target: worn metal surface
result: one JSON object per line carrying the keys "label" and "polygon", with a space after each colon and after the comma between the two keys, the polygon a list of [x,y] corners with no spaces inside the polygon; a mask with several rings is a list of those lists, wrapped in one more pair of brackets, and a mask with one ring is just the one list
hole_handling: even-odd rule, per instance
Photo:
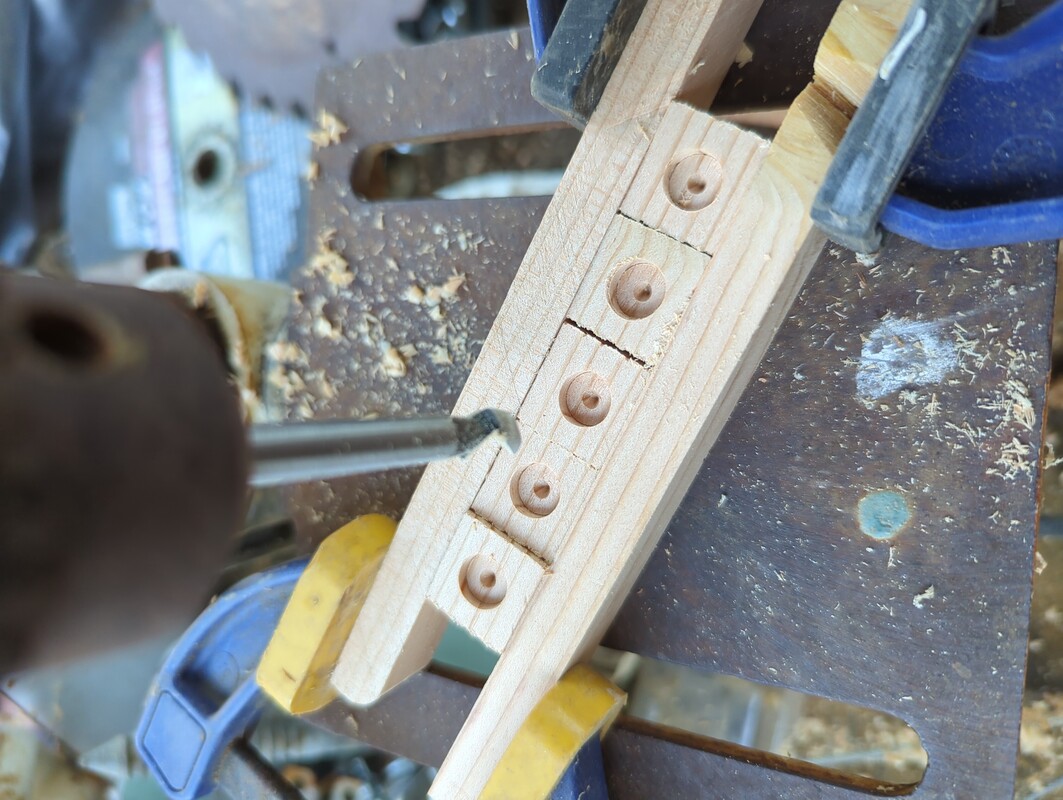
{"label": "worn metal surface", "polygon": [[1025,662],[1045,384],[1048,371],[1056,247],[1053,243],[942,255],[893,238],[875,267],[862,266],[846,250],[825,253],[612,629],[608,644],[668,660],[886,711],[906,720],[920,735],[931,762],[918,796],[1008,798],[1013,778]]}
{"label": "worn metal surface", "polygon": [[185,622],[208,596],[244,512],[246,457],[237,400],[219,354],[204,328],[172,298],[135,290],[0,274],[0,674],[129,642]]}
{"label": "worn metal surface", "polygon": [[219,73],[236,82],[254,101],[266,97],[278,107],[296,106],[306,110],[312,106],[318,70],[348,62],[365,55],[402,46],[397,23],[418,17],[426,0],[391,0],[386,4],[366,0],[286,2],[282,0],[232,0],[222,3],[187,0],[154,0],[153,4],[162,20],[179,27],[192,47],[206,52]]}
{"label": "worn metal surface", "polygon": [[[830,771],[804,764],[805,777],[779,771],[783,759],[730,744],[621,716],[602,743],[611,800],[642,800],[659,797],[763,798],[821,796],[795,793],[803,788],[831,792],[831,784],[808,778],[812,774],[831,781]],[[313,724],[337,734],[351,736],[392,753],[432,766],[441,764],[479,694],[479,685],[458,674],[439,671],[414,675],[370,708],[352,708],[338,701],[307,717]],[[865,792],[876,788],[872,781],[860,781]],[[862,793],[847,791],[840,796],[867,797]]]}
{"label": "worn metal surface", "polygon": [[[395,142],[430,141],[559,127],[559,123],[531,97],[529,83],[533,60],[528,33],[505,32],[454,42],[447,42],[363,60],[359,65],[326,74],[321,81],[320,105],[349,128],[339,143],[315,152],[320,174],[312,189],[312,231],[335,231],[325,248],[339,254],[345,263],[338,274],[312,265],[292,279],[301,296],[292,314],[288,338],[293,347],[281,348],[269,382],[270,405],[283,407],[290,418],[368,417],[450,413],[548,202],[546,197],[452,200],[430,198],[366,201],[352,189],[352,177],[369,171],[376,151]],[[361,512],[401,513],[420,475],[419,469],[302,485],[291,493],[302,540],[318,541]],[[417,351],[408,357],[389,351],[411,345]],[[410,289],[417,286],[426,295],[415,303]]]}

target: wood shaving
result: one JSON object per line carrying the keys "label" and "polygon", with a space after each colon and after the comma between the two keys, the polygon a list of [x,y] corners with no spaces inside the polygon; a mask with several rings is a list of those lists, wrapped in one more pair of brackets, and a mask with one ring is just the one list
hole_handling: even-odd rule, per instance
{"label": "wood shaving", "polygon": [[754,58],[754,52],[744,40],[735,58],[735,63],[738,67],[740,69],[752,62]]}
{"label": "wood shaving", "polygon": [[326,317],[322,315],[315,318],[313,322],[312,329],[314,333],[317,337],[334,341],[338,341],[341,337],[341,330],[336,326]]}
{"label": "wood shaving", "polygon": [[283,340],[279,340],[272,343],[267,346],[267,356],[274,361],[292,364],[304,364],[308,362],[308,358],[305,352],[297,345],[289,341]]}
{"label": "wood shaving", "polygon": [[425,290],[423,303],[431,308],[438,306],[442,303],[452,300],[466,280],[465,275],[454,275],[441,285],[437,286],[432,286]]}
{"label": "wood shaving", "polygon": [[999,476],[1008,480],[1013,480],[1021,474],[1031,474],[1034,464],[1029,457],[1030,446],[1014,437],[1002,446],[999,456],[994,463],[999,469],[987,469],[986,474]]}
{"label": "wood shaving", "polygon": [[913,597],[912,604],[918,609],[923,609],[926,601],[933,599],[936,595],[936,590],[933,584],[926,589]]}
{"label": "wood shaving", "polygon": [[317,249],[310,261],[309,268],[312,273],[323,275],[331,285],[340,288],[345,288],[350,286],[355,277],[344,257],[333,249],[332,240],[336,233],[335,229],[330,228],[322,231],[318,236]]}
{"label": "wood shaving", "polygon": [[381,364],[384,374],[390,377],[399,378],[404,377],[407,373],[408,369],[406,360],[399,349],[385,342],[381,346],[381,351],[382,355]]}
{"label": "wood shaving", "polygon": [[315,146],[321,148],[329,145],[338,143],[343,135],[348,131],[348,127],[333,114],[326,110],[322,109],[317,118],[318,129],[310,132],[308,136]]}
{"label": "wood shaving", "polygon": [[282,364],[278,364],[271,368],[267,374],[267,382],[280,391],[285,401],[289,403],[299,394],[305,390],[306,386],[302,376],[297,372]]}
{"label": "wood shaving", "polygon": [[1015,797],[1019,800],[1028,800],[1034,798],[1054,799],[1063,789],[1063,711],[1063,693],[1045,692],[1038,697],[1027,695],[1023,703]]}
{"label": "wood shaving", "polygon": [[432,364],[440,366],[445,366],[453,364],[453,360],[447,347],[442,345],[436,345],[430,353],[430,360]]}
{"label": "wood shaving", "polygon": [[333,400],[336,396],[335,384],[323,372],[319,372],[315,377],[315,384],[317,388],[319,396],[325,400]]}

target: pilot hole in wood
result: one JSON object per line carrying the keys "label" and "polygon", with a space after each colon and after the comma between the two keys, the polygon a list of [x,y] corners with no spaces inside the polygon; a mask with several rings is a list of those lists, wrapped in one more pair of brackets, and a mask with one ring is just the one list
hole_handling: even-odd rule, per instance
{"label": "pilot hole in wood", "polygon": [[584,371],[570,378],[562,387],[560,394],[560,407],[565,418],[579,426],[592,427],[602,422],[608,415],[611,405],[611,394],[608,380],[593,371]]}
{"label": "pilot hole in wood", "polygon": [[610,285],[610,305],[619,315],[627,319],[636,320],[647,318],[659,309],[665,298],[667,287],[664,275],[658,267],[650,262],[639,260],[624,267],[617,272]]}
{"label": "pilot hole in wood", "polygon": [[554,511],[560,499],[558,476],[546,465],[541,463],[532,463],[516,474],[512,482],[511,489],[514,505],[526,515],[534,517],[544,517]]}
{"label": "pilot hole in wood", "polygon": [[497,607],[506,596],[507,585],[496,560],[489,555],[479,554],[467,560],[461,570],[459,578],[461,591],[466,600],[479,608],[486,609]]}
{"label": "pilot hole in wood", "polygon": [[720,162],[714,157],[704,152],[696,152],[678,158],[671,163],[665,175],[665,191],[670,201],[679,208],[686,211],[697,211],[709,206],[716,198],[722,185],[722,168]]}

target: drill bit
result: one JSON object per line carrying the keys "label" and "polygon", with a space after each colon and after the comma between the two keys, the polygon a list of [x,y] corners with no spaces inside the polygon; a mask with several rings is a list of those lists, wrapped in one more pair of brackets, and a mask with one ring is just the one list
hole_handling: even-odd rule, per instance
{"label": "drill bit", "polygon": [[496,409],[486,409],[467,417],[427,417],[404,419],[315,421],[298,423],[252,425],[249,436],[252,464],[250,483],[257,488],[313,480],[322,480],[356,474],[425,464],[432,461],[467,455],[489,439],[500,440],[515,453],[521,443],[514,415]]}

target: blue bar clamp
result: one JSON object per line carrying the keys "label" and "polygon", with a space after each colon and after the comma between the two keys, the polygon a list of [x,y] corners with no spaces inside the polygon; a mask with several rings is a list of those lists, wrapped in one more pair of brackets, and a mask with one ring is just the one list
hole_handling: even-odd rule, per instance
{"label": "blue bar clamp", "polygon": [[218,597],[190,627],[171,652],[152,686],[135,737],[136,746],[146,766],[169,796],[175,800],[195,800],[218,788],[217,775],[224,759],[233,752],[230,745],[247,734],[258,721],[267,701],[255,682],[255,670],[307,561],[301,559],[249,577]]}
{"label": "blue bar clamp", "polygon": [[879,249],[883,228],[937,249],[980,247],[1063,238],[1063,0],[1058,1],[1009,35],[994,38],[974,35],[996,4],[990,0],[916,0],[863,104],[854,116],[813,206],[812,218],[836,241],[862,253]]}

